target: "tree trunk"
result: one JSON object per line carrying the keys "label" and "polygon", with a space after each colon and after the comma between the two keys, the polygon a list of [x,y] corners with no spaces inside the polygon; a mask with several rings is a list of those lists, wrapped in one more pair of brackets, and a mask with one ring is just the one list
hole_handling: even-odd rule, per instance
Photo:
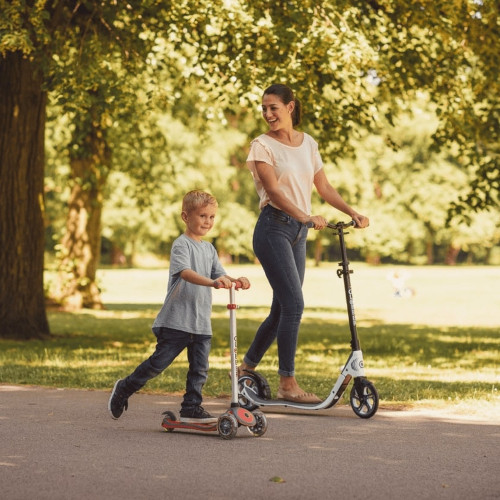
{"label": "tree trunk", "polygon": [[100,129],[94,127],[84,140],[84,147],[80,144],[79,151],[85,151],[90,153],[70,160],[71,168],[71,181],[72,189],[69,201],[69,209],[66,226],[66,231],[61,243],[61,261],[59,269],[59,290],[56,294],[66,310],[78,310],[82,308],[102,309],[103,306],[99,288],[96,282],[96,273],[100,258],[101,234],[101,221],[103,197],[102,191],[107,180],[110,161],[110,152],[103,133]]}
{"label": "tree trunk", "polygon": [[434,263],[434,243],[433,239],[427,237],[426,242],[426,247],[427,265],[433,265]]}
{"label": "tree trunk", "polygon": [[457,261],[457,258],[462,248],[458,246],[458,247],[451,243],[448,247],[446,253],[445,260],[445,264],[448,265],[452,266],[456,265]]}
{"label": "tree trunk", "polygon": [[317,235],[314,246],[314,255],[315,267],[319,267],[322,258],[323,252],[323,244],[320,235]]}
{"label": "tree trunk", "polygon": [[0,336],[21,339],[42,338],[50,334],[46,313],[43,282],[44,260],[44,224],[43,220],[44,200],[44,143],[46,95],[42,90],[43,75],[37,68],[37,64],[24,57],[20,52],[11,52],[0,58],[0,274]]}

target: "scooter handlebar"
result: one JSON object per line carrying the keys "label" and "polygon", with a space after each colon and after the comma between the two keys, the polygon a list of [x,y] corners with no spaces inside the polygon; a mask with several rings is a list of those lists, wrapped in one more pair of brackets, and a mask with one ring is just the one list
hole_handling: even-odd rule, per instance
{"label": "scooter handlebar", "polygon": [[[344,223],[346,222],[328,223],[326,227],[333,229],[346,228],[351,226],[355,227],[357,223],[353,220],[349,221],[351,222]],[[309,228],[313,228],[315,224],[311,221],[310,221],[305,224]]]}

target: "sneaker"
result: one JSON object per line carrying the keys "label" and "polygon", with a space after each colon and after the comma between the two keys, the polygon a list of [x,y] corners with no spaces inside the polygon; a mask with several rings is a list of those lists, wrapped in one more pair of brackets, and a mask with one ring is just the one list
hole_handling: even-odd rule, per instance
{"label": "sneaker", "polygon": [[201,406],[196,407],[187,409],[181,409],[180,414],[180,422],[189,423],[214,423],[218,421],[218,418],[211,415]]}
{"label": "sneaker", "polygon": [[118,380],[115,384],[112,392],[108,402],[108,410],[110,411],[112,418],[117,419],[122,415],[123,411],[128,409],[128,396],[125,396],[120,390],[120,386],[123,380]]}

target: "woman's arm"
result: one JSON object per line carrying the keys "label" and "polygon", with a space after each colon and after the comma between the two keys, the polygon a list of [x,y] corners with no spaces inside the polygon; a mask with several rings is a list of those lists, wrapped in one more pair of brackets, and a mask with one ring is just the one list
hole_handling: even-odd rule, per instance
{"label": "woman's arm", "polygon": [[322,199],[335,208],[351,217],[356,223],[356,228],[366,228],[369,224],[369,219],[366,217],[360,214],[350,207],[343,199],[334,187],[331,185],[326,176],[322,168],[314,177],[314,184],[318,192]]}

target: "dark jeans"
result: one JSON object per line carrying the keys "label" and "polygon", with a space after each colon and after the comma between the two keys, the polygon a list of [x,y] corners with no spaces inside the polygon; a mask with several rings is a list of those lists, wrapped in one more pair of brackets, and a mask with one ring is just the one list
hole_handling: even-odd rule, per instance
{"label": "dark jeans", "polygon": [[251,345],[244,358],[245,363],[254,367],[258,364],[274,340],[277,339],[279,362],[279,368],[278,373],[283,376],[293,376],[295,372],[295,358],[299,328],[304,308],[302,288],[305,270],[307,227],[282,211],[267,205],[262,210],[254,230],[253,243],[254,251],[262,266],[273,291],[273,298],[270,313],[258,329]]}
{"label": "dark jeans", "polygon": [[124,379],[125,383],[123,389],[127,395],[131,395],[145,385],[147,381],[157,376],[165,370],[183,350],[187,348],[189,367],[186,382],[186,391],[181,405],[182,409],[191,409],[200,405],[202,401],[202,389],[207,379],[209,366],[208,358],[211,346],[211,336],[194,334],[167,328],[154,328],[153,331],[158,339],[155,351],[149,358],[138,366],[133,373]]}

